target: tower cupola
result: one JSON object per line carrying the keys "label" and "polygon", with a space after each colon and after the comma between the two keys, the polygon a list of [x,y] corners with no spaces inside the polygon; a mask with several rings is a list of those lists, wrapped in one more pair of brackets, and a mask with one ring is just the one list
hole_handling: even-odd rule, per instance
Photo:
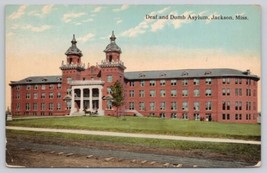
{"label": "tower cupola", "polygon": [[76,44],[77,42],[75,38],[75,34],[73,34],[73,38],[71,42],[72,44],[70,48],[66,51],[65,55],[69,56],[70,55],[76,55],[80,57],[83,56],[82,51],[81,50],[77,48]]}
{"label": "tower cupola", "polygon": [[114,36],[114,31],[112,31],[112,34],[110,38],[110,44],[107,45],[104,51],[106,53],[110,52],[114,52],[121,53],[121,48],[117,45],[115,41],[116,39],[115,34]]}

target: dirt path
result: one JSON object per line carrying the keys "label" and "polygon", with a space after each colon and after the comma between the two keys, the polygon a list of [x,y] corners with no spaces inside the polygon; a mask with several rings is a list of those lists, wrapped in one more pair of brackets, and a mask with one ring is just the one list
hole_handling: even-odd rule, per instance
{"label": "dirt path", "polygon": [[[150,152],[140,147],[140,151],[135,148],[131,149],[131,146],[121,146],[113,147],[113,144],[105,143],[92,143],[67,140],[54,141],[57,139],[45,139],[26,136],[27,137],[21,137],[9,136],[7,146],[7,163],[29,167],[206,167],[213,168],[211,167],[221,168],[230,167],[234,168],[241,167],[252,166],[252,163],[230,160],[216,160],[203,157],[201,158],[185,157],[185,153],[179,153],[164,151],[166,152],[154,151]],[[76,142],[81,144],[79,146],[75,146]]]}
{"label": "dirt path", "polygon": [[261,141],[250,141],[244,140],[228,139],[214,138],[194,137],[175,136],[169,135],[163,135],[155,134],[157,135],[151,134],[139,134],[129,133],[115,132],[99,131],[85,130],[65,129],[61,129],[41,128],[22,127],[12,126],[7,126],[6,129],[13,130],[35,131],[40,132],[54,132],[65,133],[80,134],[93,135],[110,136],[127,137],[144,138],[163,139],[176,140],[191,141],[210,142],[228,143],[232,143],[249,144],[261,145]]}

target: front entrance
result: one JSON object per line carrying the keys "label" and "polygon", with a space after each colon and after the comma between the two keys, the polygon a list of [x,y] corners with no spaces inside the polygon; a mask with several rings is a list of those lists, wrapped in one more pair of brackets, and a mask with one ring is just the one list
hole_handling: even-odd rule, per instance
{"label": "front entrance", "polygon": [[210,114],[206,114],[206,121],[212,121],[212,115]]}

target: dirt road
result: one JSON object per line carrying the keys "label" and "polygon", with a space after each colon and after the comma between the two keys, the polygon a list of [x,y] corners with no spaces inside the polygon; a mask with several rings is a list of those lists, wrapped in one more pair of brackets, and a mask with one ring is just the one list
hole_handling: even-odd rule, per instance
{"label": "dirt road", "polygon": [[7,135],[7,163],[13,165],[17,165],[29,167],[243,167],[255,165],[255,162],[249,162],[240,160],[238,161],[231,156],[226,156],[214,153],[204,153],[200,151],[186,151],[158,148],[151,148],[139,146],[125,145],[106,142],[84,141],[71,140],[54,138],[44,138],[36,136],[22,135],[16,135]]}

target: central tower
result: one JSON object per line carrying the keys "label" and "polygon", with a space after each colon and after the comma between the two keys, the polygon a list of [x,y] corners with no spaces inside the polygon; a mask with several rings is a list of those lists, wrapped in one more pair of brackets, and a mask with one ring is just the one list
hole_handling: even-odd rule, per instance
{"label": "central tower", "polygon": [[[102,60],[100,65],[101,69],[101,77],[102,81],[106,81],[105,82],[103,89],[103,95],[105,96],[110,95],[111,90],[111,86],[117,81],[119,81],[122,85],[124,89],[124,70],[127,68],[123,65],[125,64],[120,60],[120,56],[122,52],[120,47],[115,43],[116,38],[113,30],[110,38],[110,42],[106,47],[104,51],[105,53],[105,60]],[[105,100],[103,103],[103,109],[106,110],[105,113],[107,115],[115,115],[114,111],[116,110],[113,108],[110,100]],[[123,114],[124,110],[122,107],[120,111],[119,109],[119,114]]]}

